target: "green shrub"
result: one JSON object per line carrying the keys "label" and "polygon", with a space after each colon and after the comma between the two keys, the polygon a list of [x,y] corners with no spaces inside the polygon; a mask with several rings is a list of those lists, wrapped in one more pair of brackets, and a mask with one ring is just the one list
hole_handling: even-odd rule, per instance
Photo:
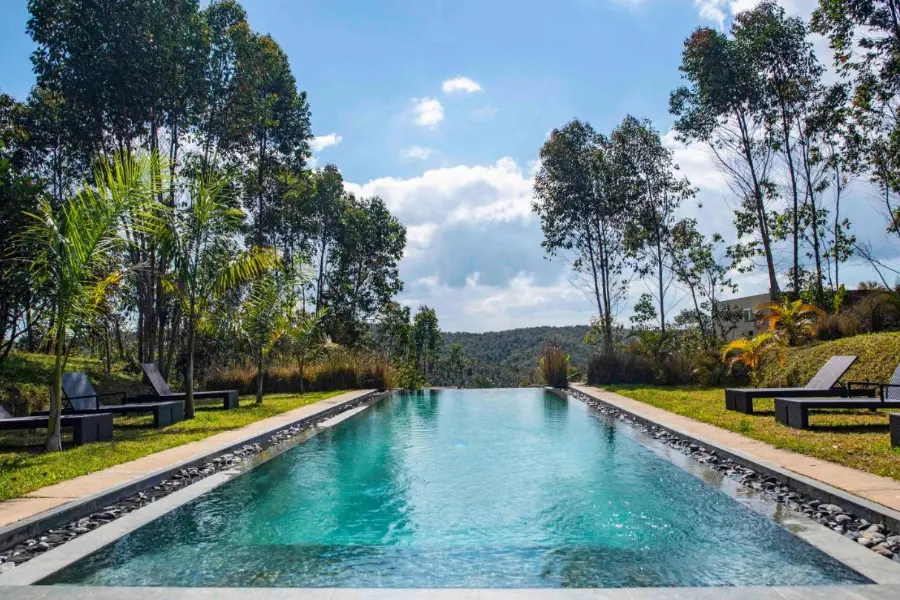
{"label": "green shrub", "polygon": [[544,381],[547,385],[558,388],[568,388],[569,357],[564,348],[559,344],[555,342],[547,342],[542,346],[539,364]]}

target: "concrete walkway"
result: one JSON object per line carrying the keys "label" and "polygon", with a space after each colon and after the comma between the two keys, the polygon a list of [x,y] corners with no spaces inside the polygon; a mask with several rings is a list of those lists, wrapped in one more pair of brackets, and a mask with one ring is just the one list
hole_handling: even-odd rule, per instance
{"label": "concrete walkway", "polygon": [[207,438],[172,448],[125,463],[42,488],[16,499],[0,502],[0,528],[70,502],[90,497],[103,491],[144,477],[165,468],[221,451],[268,432],[274,432],[286,427],[297,421],[325,411],[337,405],[353,401],[376,390],[359,390],[345,393],[255,422],[240,428],[223,432]]}
{"label": "concrete walkway", "polygon": [[682,416],[667,411],[596,387],[574,384],[574,389],[634,415],[654,422],[673,431],[680,432],[705,444],[718,447],[738,455],[742,454],[756,463],[773,465],[855,495],[895,511],[900,511],[900,482],[890,478],[879,476],[787,450],[778,449],[770,444]]}

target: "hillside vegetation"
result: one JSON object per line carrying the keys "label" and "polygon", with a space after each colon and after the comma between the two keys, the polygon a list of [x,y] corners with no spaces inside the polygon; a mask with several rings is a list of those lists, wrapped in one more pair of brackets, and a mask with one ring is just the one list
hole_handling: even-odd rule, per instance
{"label": "hillside vegetation", "polygon": [[[444,351],[455,343],[461,344],[465,355],[470,361],[465,374],[465,385],[480,387],[512,387],[540,382],[536,371],[541,347],[547,341],[557,341],[570,354],[570,363],[578,369],[584,371],[594,350],[592,346],[585,344],[583,340],[589,328],[585,326],[572,326],[556,327],[545,326],[480,333],[442,333]],[[453,383],[440,374],[431,382],[436,385],[449,385]]]}
{"label": "hillside vegetation", "polygon": [[799,386],[804,385],[832,355],[855,355],[860,357],[847,374],[846,379],[854,381],[872,381],[887,382],[900,361],[900,332],[886,332],[855,336],[836,340],[811,343],[805,346],[785,349],[782,361],[771,360],[762,367],[760,384],[764,387]]}

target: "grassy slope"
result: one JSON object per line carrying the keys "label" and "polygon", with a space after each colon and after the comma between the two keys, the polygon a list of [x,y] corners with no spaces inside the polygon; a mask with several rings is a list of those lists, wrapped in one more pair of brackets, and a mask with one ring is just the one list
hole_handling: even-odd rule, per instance
{"label": "grassy slope", "polygon": [[804,385],[825,362],[829,358],[834,355],[857,355],[859,358],[846,376],[852,381],[888,381],[900,360],[900,332],[889,332],[863,335],[826,342],[820,342],[797,348],[788,349],[782,365],[773,361],[763,367],[762,376],[763,386],[793,386]]}
{"label": "grassy slope", "polygon": [[56,483],[170,448],[208,437],[227,430],[238,428],[256,421],[342,393],[340,391],[265,396],[263,406],[256,406],[253,397],[241,398],[241,408],[225,411],[212,406],[199,408],[196,418],[158,430],[152,428],[152,416],[116,417],[113,441],[88,444],[75,448],[68,445],[62,453],[42,454],[43,432],[3,432],[0,436],[0,501],[21,496],[44,486]]}

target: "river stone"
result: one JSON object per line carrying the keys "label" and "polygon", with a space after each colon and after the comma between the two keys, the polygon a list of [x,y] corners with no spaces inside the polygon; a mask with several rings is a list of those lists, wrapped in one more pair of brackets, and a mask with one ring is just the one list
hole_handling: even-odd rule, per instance
{"label": "river stone", "polygon": [[821,504],[816,508],[820,511],[823,511],[834,514],[839,513],[844,513],[842,507],[832,504]]}
{"label": "river stone", "polygon": [[852,516],[845,514],[840,514],[835,517],[835,522],[839,523],[843,523],[852,520]]}

